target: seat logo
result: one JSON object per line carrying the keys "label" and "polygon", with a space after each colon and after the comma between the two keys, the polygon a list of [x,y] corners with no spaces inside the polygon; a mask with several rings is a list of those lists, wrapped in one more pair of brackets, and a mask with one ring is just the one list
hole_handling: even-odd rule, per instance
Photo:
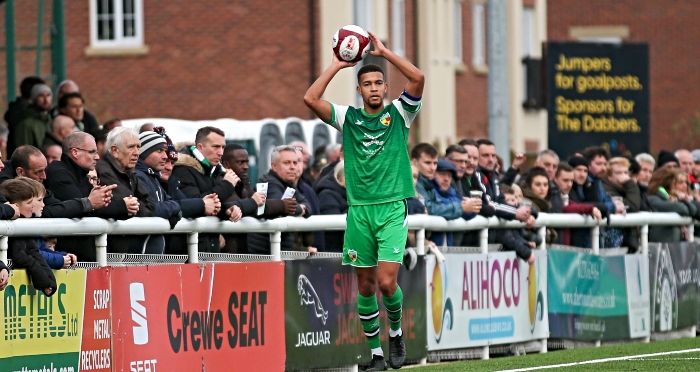
{"label": "seat logo", "polygon": [[145,302],[145,292],[143,283],[130,283],[130,299],[132,320],[138,325],[133,325],[133,336],[135,345],[144,345],[148,343],[148,326],[146,310],[145,306],[141,303]]}

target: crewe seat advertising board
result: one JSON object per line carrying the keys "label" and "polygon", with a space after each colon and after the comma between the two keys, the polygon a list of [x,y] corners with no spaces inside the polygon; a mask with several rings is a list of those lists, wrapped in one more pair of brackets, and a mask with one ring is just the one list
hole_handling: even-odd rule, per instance
{"label": "crewe seat advertising board", "polygon": [[114,370],[139,371],[240,370],[283,370],[285,360],[284,315],[283,262],[266,262],[262,263],[245,263],[114,268],[112,275],[113,342],[114,358]]}

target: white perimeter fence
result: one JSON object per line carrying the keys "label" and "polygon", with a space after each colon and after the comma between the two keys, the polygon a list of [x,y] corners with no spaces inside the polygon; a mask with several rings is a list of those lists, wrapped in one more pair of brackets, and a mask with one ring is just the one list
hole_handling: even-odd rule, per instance
{"label": "white perimeter fence", "polygon": [[[107,266],[107,234],[134,235],[188,233],[188,262],[195,263],[199,262],[198,247],[198,233],[270,233],[271,245],[271,260],[280,261],[282,257],[280,246],[282,232],[340,230],[346,229],[346,215],[318,215],[307,219],[298,217],[287,217],[264,221],[248,217],[242,219],[238,222],[222,221],[215,217],[204,217],[190,220],[182,219],[172,231],[167,220],[155,217],[145,218],[133,218],[122,221],[105,220],[100,218],[62,219],[37,218],[0,221],[0,259],[7,262],[8,236],[95,236],[98,266]],[[540,213],[535,225],[539,235],[544,237],[547,227],[556,228],[591,228],[592,254],[600,254],[599,239],[600,227],[640,227],[640,253],[648,254],[648,226],[668,225],[686,225],[689,231],[688,238],[692,242],[694,227],[692,219],[673,213],[640,212],[624,216],[612,215],[609,222],[604,219],[601,223],[589,216],[573,214],[550,214]],[[408,220],[409,229],[416,230],[417,254],[425,254],[425,231],[456,231],[479,230],[481,253],[488,253],[488,237],[489,229],[508,228],[524,228],[526,224],[516,221],[504,221],[494,217],[488,219],[479,216],[469,221],[461,219],[448,221],[441,217],[425,215],[409,215]],[[544,242],[539,248],[544,250]]]}

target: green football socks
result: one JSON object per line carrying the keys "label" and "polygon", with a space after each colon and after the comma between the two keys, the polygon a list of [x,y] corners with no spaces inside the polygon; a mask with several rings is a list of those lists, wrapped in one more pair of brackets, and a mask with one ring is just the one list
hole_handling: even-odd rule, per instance
{"label": "green football socks", "polygon": [[389,321],[390,327],[390,337],[394,337],[402,334],[401,329],[403,294],[401,288],[397,286],[395,293],[390,297],[383,296],[383,303],[387,311],[387,316]]}
{"label": "green football socks", "polygon": [[374,294],[372,296],[366,297],[358,293],[358,309],[359,315],[364,331],[374,355],[377,354],[376,350],[381,351],[379,332],[379,313],[377,300]]}

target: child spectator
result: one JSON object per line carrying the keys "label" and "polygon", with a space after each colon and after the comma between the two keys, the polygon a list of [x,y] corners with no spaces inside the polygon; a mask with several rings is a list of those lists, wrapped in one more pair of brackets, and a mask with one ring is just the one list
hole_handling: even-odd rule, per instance
{"label": "child spectator", "polygon": [[[43,292],[46,296],[50,296],[55,293],[57,286],[56,280],[54,275],[43,256],[41,254],[33,238],[18,238],[10,237],[8,240],[9,251],[8,256],[12,261],[15,268],[25,268],[33,284],[34,288]],[[34,213],[42,214],[43,206],[42,195],[45,191],[38,195],[34,187],[23,177],[18,177],[20,178],[8,180],[0,184],[0,192],[10,203],[15,204],[18,208],[20,213],[20,217],[31,218]]]}
{"label": "child spectator", "polygon": [[[77,258],[74,254],[70,254],[65,252],[55,252],[54,248],[56,239],[53,237],[53,243],[50,248],[44,237],[35,237],[34,240],[42,255],[51,269],[60,269],[75,265],[77,262]],[[45,189],[42,184],[35,180],[25,177],[18,177],[17,179],[26,183],[33,188],[34,191],[37,196],[34,200],[33,214],[32,217],[41,217],[44,205],[43,200],[45,196]]]}
{"label": "child spectator", "polygon": [[[519,186],[514,184],[511,186],[505,185],[501,185],[501,191],[504,195],[506,204],[517,208],[522,201],[522,192]],[[542,238],[535,232],[529,229],[520,229],[519,232],[522,236],[528,243],[531,248],[534,248],[542,243]],[[520,194],[518,197],[518,193]]]}

